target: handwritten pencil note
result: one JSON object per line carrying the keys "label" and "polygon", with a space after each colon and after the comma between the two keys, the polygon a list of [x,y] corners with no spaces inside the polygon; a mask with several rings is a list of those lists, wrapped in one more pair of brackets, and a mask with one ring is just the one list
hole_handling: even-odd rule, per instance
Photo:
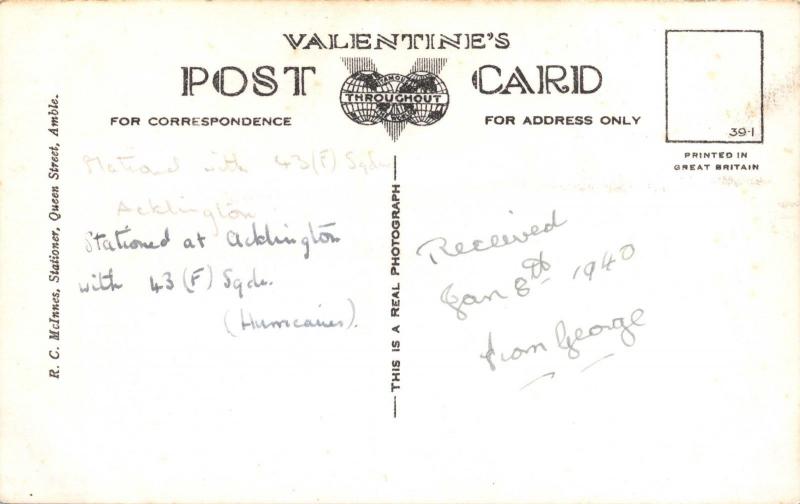
{"label": "handwritten pencil note", "polygon": [[800,98],[798,79],[800,9],[795,3],[647,4],[300,2],[34,3],[0,2],[0,468],[0,501],[7,503],[395,502],[688,503],[797,502],[800,498],[800,315]]}

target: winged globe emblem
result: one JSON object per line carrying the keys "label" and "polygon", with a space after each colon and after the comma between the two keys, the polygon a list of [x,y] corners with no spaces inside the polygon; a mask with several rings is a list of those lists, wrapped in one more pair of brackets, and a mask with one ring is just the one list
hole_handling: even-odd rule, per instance
{"label": "winged globe emblem", "polygon": [[429,126],[439,121],[445,114],[449,105],[449,94],[445,83],[438,75],[446,62],[445,58],[418,58],[407,75],[395,73],[381,74],[376,68],[371,58],[341,58],[352,74],[344,81],[340,93],[340,103],[345,115],[357,124],[368,126],[381,123],[395,142],[407,124],[419,126]]}

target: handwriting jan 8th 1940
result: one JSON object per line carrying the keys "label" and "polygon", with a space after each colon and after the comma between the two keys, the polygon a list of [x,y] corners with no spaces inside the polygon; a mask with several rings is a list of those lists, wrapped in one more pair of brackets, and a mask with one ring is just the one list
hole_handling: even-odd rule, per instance
{"label": "handwriting jan 8th 1940", "polygon": [[[531,293],[533,289],[539,288],[553,279],[553,265],[545,256],[545,252],[540,250],[537,255],[525,258],[520,264],[523,274],[505,282],[505,286],[498,287],[479,294],[469,293],[456,293],[455,283],[448,283],[440,293],[440,301],[455,312],[456,317],[462,321],[468,319],[470,307],[487,304],[512,297],[525,298]],[[599,275],[607,274],[613,271],[615,263],[626,263],[634,257],[636,251],[634,245],[629,243],[622,246],[613,251],[606,251],[596,257],[583,262],[575,266],[570,277],[572,281],[583,281],[590,282]]]}

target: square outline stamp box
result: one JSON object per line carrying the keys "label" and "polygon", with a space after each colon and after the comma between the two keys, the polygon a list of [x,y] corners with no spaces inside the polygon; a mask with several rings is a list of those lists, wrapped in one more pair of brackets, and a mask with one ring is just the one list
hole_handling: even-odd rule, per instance
{"label": "square outline stamp box", "polygon": [[[764,32],[760,30],[711,29],[667,29],[665,32],[665,141],[668,143],[718,143],[741,144],[762,144],[764,139]],[[759,110],[760,138],[757,140],[720,140],[698,139],[671,139],[669,129],[669,33],[758,33],[760,41],[760,63],[759,67],[760,77],[760,105]]]}

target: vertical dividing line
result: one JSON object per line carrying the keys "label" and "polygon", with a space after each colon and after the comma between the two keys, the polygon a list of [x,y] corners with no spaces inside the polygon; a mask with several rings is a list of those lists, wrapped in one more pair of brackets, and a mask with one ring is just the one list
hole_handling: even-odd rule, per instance
{"label": "vertical dividing line", "polygon": [[[396,184],[397,180],[397,157],[396,153],[393,157],[393,180]],[[395,393],[393,396],[393,418],[397,419],[397,396]]]}
{"label": "vertical dividing line", "polygon": [[665,141],[669,143],[668,126],[668,38],[669,30],[665,30],[665,37],[664,41],[665,45]]}
{"label": "vertical dividing line", "polygon": [[761,133],[761,143],[765,142],[764,141],[764,33],[762,30],[760,33],[761,57],[760,65],[761,91]]}

